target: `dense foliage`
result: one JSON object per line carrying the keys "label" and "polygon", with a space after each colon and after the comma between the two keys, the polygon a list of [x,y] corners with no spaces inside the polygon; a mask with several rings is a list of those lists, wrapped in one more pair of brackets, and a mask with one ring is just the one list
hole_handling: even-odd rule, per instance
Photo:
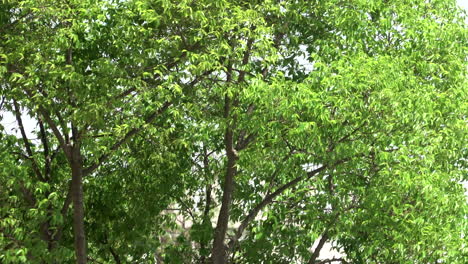
{"label": "dense foliage", "polygon": [[[247,1],[215,0],[179,1],[160,0],[88,1],[66,0],[8,0],[0,2],[0,110],[4,118],[15,118],[15,131],[0,126],[0,263],[403,263],[467,263],[468,247],[466,240],[468,208],[462,182],[468,180],[467,153],[468,114],[467,57],[467,26],[454,1],[393,0]],[[332,260],[323,253],[327,243],[342,253]]]}

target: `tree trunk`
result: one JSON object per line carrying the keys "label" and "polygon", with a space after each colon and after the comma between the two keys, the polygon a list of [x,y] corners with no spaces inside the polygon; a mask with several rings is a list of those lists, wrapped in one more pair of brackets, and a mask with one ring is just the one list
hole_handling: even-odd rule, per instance
{"label": "tree trunk", "polygon": [[72,186],[71,190],[72,192],[73,214],[74,241],[77,264],[87,264],[86,241],[84,222],[84,215],[83,182],[83,176],[82,159],[79,146],[73,146],[71,150],[71,158],[72,180]]}
{"label": "tree trunk", "polygon": [[[217,224],[215,231],[212,252],[212,258],[213,264],[222,264],[227,263],[226,247],[224,243],[229,221],[230,208],[234,186],[234,177],[237,172],[236,163],[238,156],[233,144],[233,130],[228,123],[225,134],[225,148],[227,159],[227,165],[223,190],[222,205],[218,217]],[[226,94],[225,101],[225,118],[229,118],[230,108],[230,98]]]}
{"label": "tree trunk", "polygon": [[226,250],[224,241],[225,239],[228,226],[230,206],[234,187],[234,176],[236,172],[235,162],[228,162],[228,167],[226,173],[225,182],[223,190],[222,204],[220,212],[218,218],[213,245],[212,259],[214,264],[221,264],[226,263]]}

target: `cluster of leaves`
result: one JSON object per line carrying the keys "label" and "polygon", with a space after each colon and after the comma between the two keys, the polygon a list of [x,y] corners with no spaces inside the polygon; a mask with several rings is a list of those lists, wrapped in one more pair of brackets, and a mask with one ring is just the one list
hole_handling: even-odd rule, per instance
{"label": "cluster of leaves", "polygon": [[[467,159],[468,112],[466,24],[454,1],[385,0],[255,1],[208,0],[188,1],[152,1],[7,0],[0,3],[0,112],[15,119],[16,134],[0,126],[0,263],[280,263],[467,263],[466,235],[468,207],[461,182],[468,180]],[[343,257],[328,259],[323,255],[324,243],[333,244]],[[24,123],[26,116],[33,121],[31,132]]]}

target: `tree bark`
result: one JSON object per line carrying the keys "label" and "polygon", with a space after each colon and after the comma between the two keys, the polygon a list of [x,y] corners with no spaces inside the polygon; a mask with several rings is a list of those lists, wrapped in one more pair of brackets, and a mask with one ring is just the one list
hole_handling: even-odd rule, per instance
{"label": "tree bark", "polygon": [[86,239],[84,223],[84,213],[83,176],[82,159],[79,144],[72,147],[71,153],[72,185],[71,192],[72,190],[73,216],[74,242],[75,247],[76,261],[77,264],[87,264]]}
{"label": "tree bark", "polygon": [[[212,252],[212,258],[213,264],[223,264],[227,262],[226,245],[224,244],[229,221],[230,208],[234,186],[234,177],[237,172],[236,163],[238,156],[233,143],[233,132],[232,125],[228,124],[225,133],[225,148],[227,159],[227,164],[224,184],[223,189],[222,205],[218,217],[217,224],[215,231]],[[225,100],[225,118],[229,120],[230,106],[230,98],[226,93]]]}
{"label": "tree bark", "polygon": [[109,248],[110,252],[113,257],[116,264],[121,264],[121,261],[119,256],[110,245]]}
{"label": "tree bark", "polygon": [[315,264],[320,254],[320,252],[323,247],[325,243],[328,239],[328,233],[329,232],[325,231],[321,238],[310,259],[309,260],[308,264]]}
{"label": "tree bark", "polygon": [[[204,146],[203,151],[203,168],[207,183],[206,182],[205,201],[205,207],[203,213],[203,226],[209,225],[211,226],[210,212],[212,199],[211,198],[212,189],[212,185],[209,180],[210,176],[209,161],[209,155],[207,152],[206,146]],[[205,255],[207,250],[207,248],[209,241],[203,240],[200,243],[200,253],[201,255],[200,260],[200,264],[205,264],[207,263],[207,259]]]}
{"label": "tree bark", "polygon": [[261,210],[271,203],[274,199],[288,189],[294,186],[304,179],[308,179],[314,176],[319,173],[326,168],[326,166],[322,166],[308,173],[307,177],[301,176],[297,177],[289,182],[283,185],[274,192],[268,195],[258,204],[252,209],[249,212],[237,229],[234,236],[231,240],[229,244],[229,253],[235,250],[236,245],[241,237],[244,231],[247,227],[255,218]]}
{"label": "tree bark", "polygon": [[234,176],[236,173],[236,163],[234,158],[228,158],[228,162],[227,166],[224,186],[223,191],[222,204],[220,212],[218,218],[213,245],[212,256],[214,264],[221,264],[226,263],[226,247],[224,242],[228,226],[230,209],[231,202],[232,196],[234,189]]}

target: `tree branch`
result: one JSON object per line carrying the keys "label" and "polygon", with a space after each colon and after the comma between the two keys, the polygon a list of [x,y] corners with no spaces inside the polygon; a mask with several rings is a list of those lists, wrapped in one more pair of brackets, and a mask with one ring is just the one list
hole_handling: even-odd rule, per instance
{"label": "tree branch", "polygon": [[115,263],[117,264],[121,264],[121,261],[119,256],[115,251],[112,246],[109,245],[109,250],[114,259]]}
{"label": "tree branch", "polygon": [[29,203],[30,207],[35,207],[36,201],[36,199],[34,195],[31,191],[26,188],[22,182],[20,182],[20,189],[24,196],[27,202]]}
{"label": "tree branch", "polygon": [[329,239],[328,234],[328,228],[322,235],[320,240],[311,257],[309,260],[308,264],[315,264],[317,258],[319,257],[321,249],[322,249],[326,241]]}
{"label": "tree branch", "polygon": [[[247,65],[248,62],[251,54],[253,43],[253,38],[249,38],[246,45],[246,49],[243,56],[242,61],[242,65]],[[239,75],[238,80],[239,83],[244,82],[246,73],[245,71],[239,71]]]}
{"label": "tree branch", "polygon": [[[72,201],[72,197],[71,193],[72,191],[71,180],[69,183],[67,194],[65,198],[64,203],[60,211],[63,219],[65,219],[69,208]],[[63,230],[64,226],[63,225],[58,228],[56,233],[54,237],[54,241],[59,242],[63,234]]]}
{"label": "tree branch", "polygon": [[34,158],[32,150],[30,146],[30,143],[27,137],[23,124],[20,111],[20,108],[16,100],[13,101],[14,107],[15,115],[22,137],[22,138],[28,157],[32,164],[32,168],[39,180],[44,182],[45,180],[41,172],[37,163]]}
{"label": "tree branch", "polygon": [[[96,163],[88,167],[83,170],[83,175],[85,176],[90,174],[95,170],[102,164],[107,160],[108,160],[113,153],[122,145],[133,136],[139,132],[141,131],[142,127],[138,127],[140,128],[134,128],[129,131],[125,134],[123,138],[114,143],[110,148],[109,151],[101,156]],[[154,120],[160,115],[168,109],[172,104],[171,102],[165,102],[162,107],[146,118],[144,122],[147,124],[151,123]]]}
{"label": "tree branch", "polygon": [[229,244],[229,251],[233,250],[243,233],[245,229],[255,218],[260,211],[268,205],[274,201],[272,200],[283,193],[283,192],[299,183],[299,182],[303,180],[307,180],[313,177],[327,168],[332,168],[338,165],[350,160],[350,158],[345,158],[340,160],[339,160],[334,163],[330,166],[324,165],[311,171],[307,173],[306,177],[303,176],[299,176],[287,183],[282,186],[272,193],[267,195],[257,206],[250,210],[248,214],[241,223],[236,231],[235,235],[231,240]]}
{"label": "tree branch", "polygon": [[322,166],[308,173],[307,177],[301,176],[297,177],[289,182],[285,184],[272,193],[267,195],[259,204],[249,211],[248,215],[244,219],[241,223],[239,227],[238,227],[234,236],[230,242],[229,247],[230,251],[235,246],[242,235],[245,229],[255,218],[260,211],[272,202],[274,198],[275,198],[281,194],[286,190],[294,186],[304,179],[309,179],[322,171],[326,168],[326,166]]}
{"label": "tree branch", "polygon": [[[89,175],[95,170],[110,157],[113,153],[115,151],[123,144],[133,136],[141,131],[142,127],[134,128],[127,132],[127,134],[120,140],[114,143],[109,150],[109,152],[101,156],[96,163],[91,165],[83,170],[83,176]],[[160,115],[166,111],[172,104],[172,102],[166,101],[162,107],[145,119],[145,124],[149,124]],[[120,99],[130,94],[134,91],[136,91],[136,88],[131,88],[125,91],[116,97],[116,99]],[[201,77],[205,76],[211,73],[213,70],[209,70],[202,74],[200,78],[196,77],[189,85],[190,87],[194,85],[199,82]],[[168,64],[167,68],[171,68],[177,65],[180,60]],[[182,58],[186,56],[185,52],[182,57]]]}
{"label": "tree branch", "polygon": [[45,161],[44,170],[44,178],[48,180],[50,180],[51,174],[51,160],[49,144],[48,143],[46,131],[43,122],[41,118],[38,118],[40,131],[40,137],[43,145],[44,157]]}
{"label": "tree branch", "polygon": [[[55,115],[56,115],[59,122],[59,125],[62,129],[62,133],[64,137],[66,142],[68,143],[70,142],[67,130],[67,127],[61,114],[59,111],[54,111]],[[38,91],[46,98],[48,98],[48,93],[43,90],[44,89],[39,88]]]}
{"label": "tree branch", "polygon": [[348,134],[344,136],[336,142],[338,143],[342,143],[343,142],[353,135],[368,123],[366,120],[365,122],[364,122],[360,125],[354,129]]}
{"label": "tree branch", "polygon": [[[51,128],[54,135],[57,139],[59,142],[59,144],[62,149],[63,150],[68,161],[71,161],[71,152],[70,147],[59,130],[57,126],[52,119],[49,112],[44,108],[40,105],[38,105],[39,111],[40,115],[41,114],[48,125]],[[33,98],[33,93],[29,90],[25,88],[24,90],[29,97]]]}
{"label": "tree branch", "polygon": [[333,262],[340,262],[346,264],[348,263],[345,259],[341,258],[331,258],[333,259],[328,259],[322,260],[314,264],[331,264]]}
{"label": "tree branch", "polygon": [[2,109],[6,98],[5,96],[0,97],[2,98],[0,102],[0,111]]}
{"label": "tree branch", "polygon": [[1,34],[2,33],[11,27],[18,23],[25,18],[31,14],[32,14],[32,12],[28,12],[24,14],[19,17],[14,21],[6,25],[3,25],[1,29],[0,30]]}

